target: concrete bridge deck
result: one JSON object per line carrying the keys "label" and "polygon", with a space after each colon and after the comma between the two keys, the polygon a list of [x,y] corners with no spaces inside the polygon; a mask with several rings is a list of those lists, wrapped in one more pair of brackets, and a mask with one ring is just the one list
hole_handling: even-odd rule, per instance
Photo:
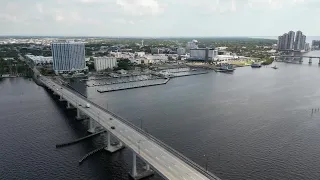
{"label": "concrete bridge deck", "polygon": [[310,56],[300,55],[302,56],[298,55],[275,55],[275,57],[295,57],[299,58],[297,57],[308,58],[320,58],[320,56]]}
{"label": "concrete bridge deck", "polygon": [[[90,118],[103,127],[133,151],[133,162],[134,164],[132,172],[133,176],[138,176],[135,165],[136,161],[136,156],[140,157],[146,164],[149,169],[149,165],[165,179],[200,180],[204,180],[213,179],[218,180],[220,179],[203,168],[154,137],[133,125],[129,122],[109,111],[108,111],[77,93],[59,84],[48,77],[40,76],[39,79],[43,84],[69,103]],[[91,104],[90,108],[84,107],[87,103]]]}

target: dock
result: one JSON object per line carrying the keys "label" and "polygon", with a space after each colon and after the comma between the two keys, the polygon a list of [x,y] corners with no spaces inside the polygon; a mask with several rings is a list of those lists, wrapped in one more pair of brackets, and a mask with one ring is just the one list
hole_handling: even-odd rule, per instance
{"label": "dock", "polygon": [[154,80],[161,79],[160,77],[148,77],[150,78],[140,79],[134,79],[136,80],[130,79],[121,79],[119,78],[117,82],[109,82],[94,84],[91,85],[87,84],[88,87],[103,86],[108,85],[121,84],[134,82],[138,82],[150,80]]}
{"label": "dock", "polygon": [[[210,72],[208,71],[204,71],[200,72],[193,72],[184,74],[182,73],[184,72],[172,73],[174,77],[173,78],[177,77],[190,76],[197,75],[206,74]],[[191,72],[189,71],[184,71],[187,72]],[[181,73],[183,74],[179,74],[180,73]]]}
{"label": "dock", "polygon": [[105,130],[101,131],[100,131],[89,135],[75,140],[70,142],[58,144],[57,143],[56,148],[60,148],[66,146],[67,146],[78,143],[78,142],[88,139],[92,137],[94,137],[103,133],[107,131]]}
{"label": "dock", "polygon": [[153,82],[142,84],[130,84],[127,86],[121,86],[113,88],[109,88],[101,89],[103,88],[96,90],[100,93],[115,91],[131,89],[139,88],[144,87],[154,86],[167,84],[167,82],[171,79],[168,79],[170,78],[166,79],[162,82]]}

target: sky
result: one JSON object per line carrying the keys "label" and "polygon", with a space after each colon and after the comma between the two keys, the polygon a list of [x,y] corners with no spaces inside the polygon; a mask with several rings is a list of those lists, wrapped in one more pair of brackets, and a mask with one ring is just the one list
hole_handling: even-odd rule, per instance
{"label": "sky", "polygon": [[161,37],[183,37],[195,37],[240,36],[277,36],[282,34],[291,30],[295,31],[300,30],[308,36],[316,36],[320,35],[320,26],[318,12],[320,9],[320,0],[0,0],[0,35],[27,35],[50,36],[120,36]]}

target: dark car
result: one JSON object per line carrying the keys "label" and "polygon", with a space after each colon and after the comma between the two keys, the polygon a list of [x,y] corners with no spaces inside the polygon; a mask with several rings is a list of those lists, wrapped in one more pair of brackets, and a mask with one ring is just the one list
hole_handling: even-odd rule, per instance
{"label": "dark car", "polygon": [[111,129],[115,129],[115,127],[113,126],[111,126]]}
{"label": "dark car", "polygon": [[109,118],[109,120],[113,120],[113,118]]}

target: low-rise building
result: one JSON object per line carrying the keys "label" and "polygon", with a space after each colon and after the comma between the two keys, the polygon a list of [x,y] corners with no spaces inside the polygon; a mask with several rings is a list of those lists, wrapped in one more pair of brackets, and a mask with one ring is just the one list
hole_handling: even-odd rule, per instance
{"label": "low-rise building", "polygon": [[52,63],[53,61],[53,57],[36,56],[32,55],[26,55],[26,58],[34,62],[34,64],[41,64]]}
{"label": "low-rise building", "polygon": [[186,49],[184,48],[178,48],[177,50],[177,54],[180,55],[185,55],[186,53]]}
{"label": "low-rise building", "polygon": [[145,56],[145,52],[135,52],[135,54],[137,57],[141,57]]}
{"label": "low-rise building", "polygon": [[117,59],[114,57],[94,57],[94,67],[96,71],[100,71],[110,68],[108,69],[112,69],[117,66]]}
{"label": "low-rise building", "polygon": [[200,48],[196,49],[190,49],[190,58],[188,59],[193,60],[197,60],[204,61],[213,60],[217,57],[218,53],[218,50],[206,48]]}

